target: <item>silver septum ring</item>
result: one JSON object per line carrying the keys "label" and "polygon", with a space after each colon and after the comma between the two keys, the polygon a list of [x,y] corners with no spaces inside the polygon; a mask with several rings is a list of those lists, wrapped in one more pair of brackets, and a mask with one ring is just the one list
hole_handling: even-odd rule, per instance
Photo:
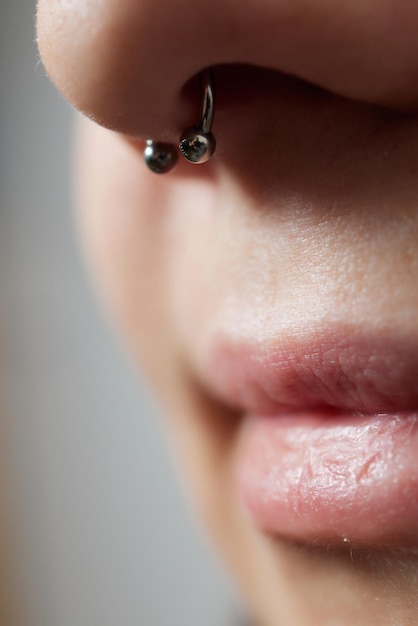
{"label": "silver septum ring", "polygon": [[[211,129],[214,117],[215,103],[214,73],[212,67],[202,71],[200,75],[201,91],[201,106],[199,122],[196,126],[186,129],[182,134],[179,141],[179,149],[182,156],[190,163],[198,164],[206,162],[213,156],[216,146],[216,141]],[[145,163],[152,172],[160,174],[169,172],[175,165],[178,159],[178,153],[176,148],[173,144],[163,143],[148,139],[144,153]]]}

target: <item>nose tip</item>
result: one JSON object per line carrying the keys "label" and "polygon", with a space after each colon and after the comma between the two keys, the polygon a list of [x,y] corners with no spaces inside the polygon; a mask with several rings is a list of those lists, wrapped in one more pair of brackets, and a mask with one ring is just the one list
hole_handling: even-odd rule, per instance
{"label": "nose tip", "polygon": [[203,68],[214,64],[217,60],[210,42],[210,32],[213,19],[210,3],[201,1],[197,12],[187,0],[173,2],[149,0],[75,0],[64,2],[57,0],[39,0],[37,21],[39,48],[46,69],[61,92],[75,107],[103,126],[129,135],[141,137],[154,137],[166,142],[176,141],[185,126],[196,121],[196,103],[186,97],[183,86]]}

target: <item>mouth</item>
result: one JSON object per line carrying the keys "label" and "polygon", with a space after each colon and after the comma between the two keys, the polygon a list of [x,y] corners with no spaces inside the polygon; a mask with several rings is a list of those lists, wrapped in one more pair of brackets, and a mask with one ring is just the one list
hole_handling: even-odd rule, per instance
{"label": "mouth", "polygon": [[260,344],[223,340],[217,341],[210,360],[209,377],[211,389],[224,402],[243,413],[236,472],[239,497],[254,523],[264,531],[296,541],[318,545],[382,548],[412,547],[418,544],[418,353],[409,338],[360,333],[348,328],[332,329],[328,328],[305,334],[299,333],[277,345],[275,341]]}

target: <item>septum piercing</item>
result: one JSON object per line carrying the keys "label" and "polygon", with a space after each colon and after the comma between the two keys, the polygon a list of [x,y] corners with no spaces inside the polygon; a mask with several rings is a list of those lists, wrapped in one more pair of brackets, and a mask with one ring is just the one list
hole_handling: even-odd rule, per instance
{"label": "septum piercing", "polygon": [[[200,75],[201,89],[201,107],[200,118],[197,126],[186,129],[182,134],[179,141],[179,151],[188,162],[197,164],[207,162],[214,153],[216,146],[216,140],[211,130],[214,116],[215,98],[214,78],[212,67],[202,71]],[[176,148],[173,144],[163,143],[148,139],[144,154],[145,163],[152,172],[160,174],[169,172],[175,165],[178,159],[178,154]]]}

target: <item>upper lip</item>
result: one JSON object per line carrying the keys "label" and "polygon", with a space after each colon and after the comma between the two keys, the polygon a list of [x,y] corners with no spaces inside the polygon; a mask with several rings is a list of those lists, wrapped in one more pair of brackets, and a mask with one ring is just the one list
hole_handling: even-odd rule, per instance
{"label": "upper lip", "polygon": [[232,341],[224,337],[216,340],[210,356],[208,381],[212,391],[231,407],[247,412],[279,414],[285,412],[319,408],[365,414],[390,413],[416,409],[418,405],[418,345],[401,333],[365,332],[346,327],[330,328],[317,328],[307,336],[302,333],[293,332],[291,336],[261,343],[249,341]]}

